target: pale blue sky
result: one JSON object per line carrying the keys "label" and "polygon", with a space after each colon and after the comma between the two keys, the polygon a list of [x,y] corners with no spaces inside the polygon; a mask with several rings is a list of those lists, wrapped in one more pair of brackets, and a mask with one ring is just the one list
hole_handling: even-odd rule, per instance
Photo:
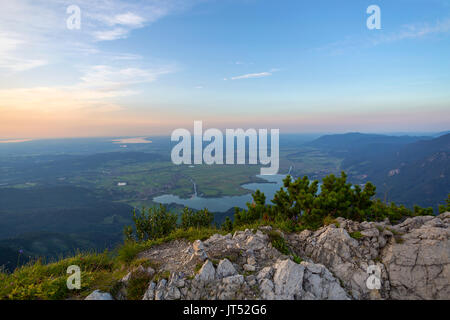
{"label": "pale blue sky", "polygon": [[[406,131],[436,131],[450,129],[450,0],[330,1],[269,0],[159,1],[70,0],[34,1],[18,0],[5,2],[0,14],[0,110],[5,115],[0,122],[1,137],[48,137],[122,134],[129,135],[168,133],[174,128],[192,125],[193,120],[203,120],[207,127],[255,127],[280,128],[281,132]],[[366,26],[366,7],[376,3],[381,9],[381,30],[369,30]],[[68,30],[66,7],[77,4],[81,10],[81,30]]]}

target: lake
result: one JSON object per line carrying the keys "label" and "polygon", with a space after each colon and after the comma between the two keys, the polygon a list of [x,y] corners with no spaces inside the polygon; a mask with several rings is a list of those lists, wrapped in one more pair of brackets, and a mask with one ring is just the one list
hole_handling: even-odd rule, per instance
{"label": "lake", "polygon": [[[175,195],[168,194],[155,197],[152,201],[163,204],[169,204],[174,203],[198,210],[206,208],[213,212],[224,212],[234,207],[247,208],[246,203],[248,202],[252,203],[252,196],[249,194],[238,196],[228,196],[213,198],[206,198],[197,196],[193,196],[192,198],[183,199]],[[275,194],[283,185],[282,180],[287,176],[278,174],[279,175],[257,175],[257,177],[267,181],[267,182],[244,184],[242,187],[253,192],[258,189],[266,195],[266,203],[270,203]]]}

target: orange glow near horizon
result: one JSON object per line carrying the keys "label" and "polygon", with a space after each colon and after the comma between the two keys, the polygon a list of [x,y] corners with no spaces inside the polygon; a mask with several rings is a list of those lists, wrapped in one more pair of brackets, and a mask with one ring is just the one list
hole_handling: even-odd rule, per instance
{"label": "orange glow near horizon", "polygon": [[192,131],[193,120],[202,120],[205,128],[218,128],[222,130],[226,128],[278,128],[281,133],[310,132],[337,132],[360,131],[365,132],[382,131],[427,131],[425,127],[420,127],[425,123],[429,126],[435,122],[436,128],[445,126],[446,121],[439,112],[416,112],[396,114],[368,112],[367,113],[331,112],[325,115],[319,112],[302,115],[264,114],[247,117],[237,114],[203,115],[183,113],[176,114],[169,112],[154,114],[150,111],[132,112],[123,110],[99,111],[82,108],[67,108],[63,110],[15,109],[0,107],[0,139],[29,139],[52,138],[89,137],[98,137],[164,135],[169,135],[175,128],[185,128]]}

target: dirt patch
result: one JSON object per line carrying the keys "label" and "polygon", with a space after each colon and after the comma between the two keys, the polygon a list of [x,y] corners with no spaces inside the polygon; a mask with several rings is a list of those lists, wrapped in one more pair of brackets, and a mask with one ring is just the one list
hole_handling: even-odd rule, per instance
{"label": "dirt patch", "polygon": [[151,264],[157,268],[156,272],[168,271],[171,273],[178,272],[182,272],[186,275],[192,275],[194,272],[195,265],[201,261],[191,260],[192,252],[191,243],[186,240],[175,240],[151,248],[138,254],[138,259],[145,259],[149,260]]}

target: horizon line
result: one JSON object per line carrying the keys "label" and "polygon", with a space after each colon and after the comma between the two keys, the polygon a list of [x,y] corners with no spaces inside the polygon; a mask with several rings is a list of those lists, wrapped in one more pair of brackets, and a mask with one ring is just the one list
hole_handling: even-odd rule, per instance
{"label": "horizon line", "polygon": [[[85,136],[73,136],[51,137],[38,137],[34,138],[26,137],[22,137],[0,138],[0,144],[13,143],[19,143],[35,141],[42,140],[53,140],[76,139],[110,139],[133,138],[165,137],[170,137],[171,134],[161,133],[160,134],[138,135],[127,135],[115,136],[111,135]],[[430,135],[443,134],[448,133],[450,129],[449,130],[431,131],[399,131],[397,132],[393,131],[365,132],[357,131],[335,132],[331,131],[323,132],[291,132],[281,133],[280,131],[280,136],[284,135],[332,135],[355,134],[365,134],[388,135],[407,135],[414,134],[415,136],[422,135]]]}

